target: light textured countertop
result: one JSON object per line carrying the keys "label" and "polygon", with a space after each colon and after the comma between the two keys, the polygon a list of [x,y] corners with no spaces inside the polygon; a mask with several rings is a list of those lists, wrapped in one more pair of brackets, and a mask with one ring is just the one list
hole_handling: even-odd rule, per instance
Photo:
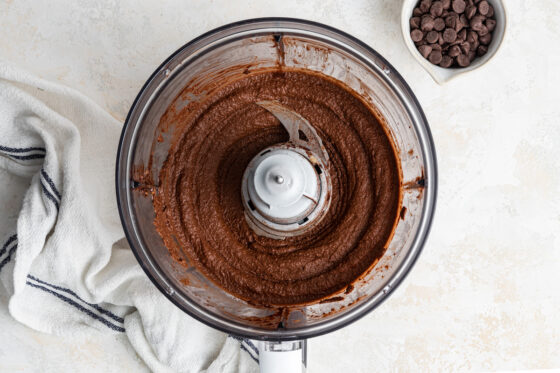
{"label": "light textured countertop", "polygon": [[[123,121],[134,97],[148,76],[169,54],[194,37],[213,28],[239,19],[266,16],[289,16],[309,19],[335,26],[366,42],[388,59],[406,79],[421,102],[431,126],[438,153],[440,180],[438,207],[431,236],[412,273],[388,301],[366,317],[344,329],[309,341],[309,372],[436,371],[474,371],[560,368],[560,109],[560,2],[556,0],[506,0],[510,26],[503,47],[489,65],[439,87],[408,53],[401,39],[399,24],[401,0],[293,0],[271,1],[194,0],[142,1],[131,0],[67,1],[0,0],[0,56],[38,75],[77,88]],[[147,370],[123,337],[108,336],[93,332],[90,337],[61,337],[43,335],[17,323],[7,314],[6,299],[0,297],[0,372],[114,372]]]}

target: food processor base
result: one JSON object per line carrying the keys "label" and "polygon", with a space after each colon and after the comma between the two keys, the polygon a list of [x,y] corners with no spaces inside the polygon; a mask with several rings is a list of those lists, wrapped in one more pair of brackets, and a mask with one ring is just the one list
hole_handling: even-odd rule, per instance
{"label": "food processor base", "polygon": [[302,373],[306,372],[307,358],[307,340],[302,340],[300,341],[279,342],[265,341],[259,341],[259,357],[260,373]]}

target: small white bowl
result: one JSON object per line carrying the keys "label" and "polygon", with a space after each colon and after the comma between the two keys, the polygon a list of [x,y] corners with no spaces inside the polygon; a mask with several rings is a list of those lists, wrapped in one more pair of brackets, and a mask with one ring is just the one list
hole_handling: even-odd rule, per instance
{"label": "small white bowl", "polygon": [[487,52],[484,56],[476,58],[470,66],[462,68],[442,68],[431,63],[421,55],[411,38],[410,33],[410,20],[413,10],[420,0],[404,0],[401,15],[401,28],[404,41],[411,54],[432,77],[438,84],[442,84],[461,74],[471,71],[480,67],[485,64],[494,56],[501,45],[505,34],[507,21],[506,12],[503,1],[499,0],[487,0],[493,7],[496,20],[496,27],[493,32],[493,37]]}

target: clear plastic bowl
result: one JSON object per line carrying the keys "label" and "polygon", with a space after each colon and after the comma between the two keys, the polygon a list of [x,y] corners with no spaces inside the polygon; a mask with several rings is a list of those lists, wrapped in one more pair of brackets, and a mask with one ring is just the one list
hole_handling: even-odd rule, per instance
{"label": "clear plastic bowl", "polygon": [[[118,204],[123,226],[130,245],[143,269],[157,287],[178,307],[193,317],[215,328],[233,334],[256,339],[280,341],[303,339],[326,333],[342,327],[367,314],[387,298],[410,270],[426,241],[435,207],[437,183],[436,156],[427,121],[417,100],[407,84],[394,68],[374,50],[358,40],[333,28],[305,20],[275,18],[242,21],[225,26],[204,34],[182,47],[165,61],[148,80],[133,103],[122,132],[117,158],[116,181]],[[340,301],[289,307],[266,307],[250,304],[229,294],[204,277],[194,266],[180,265],[173,260],[153,224],[154,214],[151,198],[133,190],[132,174],[139,167],[146,167],[153,152],[152,177],[157,185],[159,171],[167,155],[172,128],[158,142],[160,117],[176,97],[187,85],[196,83],[201,87],[216,80],[242,73],[248,64],[254,69],[276,66],[279,62],[278,43],[280,37],[283,44],[285,66],[318,71],[341,81],[356,91],[380,113],[395,142],[402,171],[404,216],[399,221],[393,238],[386,252],[373,269],[354,284],[354,289]]]}

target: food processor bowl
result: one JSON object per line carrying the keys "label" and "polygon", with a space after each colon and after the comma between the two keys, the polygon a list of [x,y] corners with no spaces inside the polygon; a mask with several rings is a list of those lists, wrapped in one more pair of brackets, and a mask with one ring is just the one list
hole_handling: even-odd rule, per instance
{"label": "food processor bowl", "polygon": [[[182,47],[172,55],[152,74],[134,101],[124,125],[117,155],[116,184],[119,212],[128,241],[140,265],[159,290],[180,309],[207,325],[231,334],[263,341],[260,360],[272,361],[266,352],[301,348],[305,343],[284,341],[299,341],[335,330],[357,320],[382,303],[402,281],[415,262],[427,238],[435,207],[437,186],[436,156],[427,121],[416,98],[402,77],[385,59],[364,43],[334,28],[304,20],[280,18],[262,18],[243,21],[220,27],[197,38]],[[311,70],[336,79],[352,89],[374,110],[394,142],[402,178],[402,204],[401,215],[385,254],[345,292],[331,295],[329,301],[295,306],[263,306],[249,303],[230,294],[209,280],[185,257],[186,263],[180,264],[172,258],[154,225],[155,214],[150,193],[146,193],[134,178],[135,173],[144,172],[157,187],[160,170],[166,159],[175,128],[160,128],[160,118],[187,86],[197,87],[196,93],[184,98],[183,105],[192,100],[201,100],[224,79],[230,80],[243,73],[279,66]],[[284,342],[277,345],[269,341]]]}

